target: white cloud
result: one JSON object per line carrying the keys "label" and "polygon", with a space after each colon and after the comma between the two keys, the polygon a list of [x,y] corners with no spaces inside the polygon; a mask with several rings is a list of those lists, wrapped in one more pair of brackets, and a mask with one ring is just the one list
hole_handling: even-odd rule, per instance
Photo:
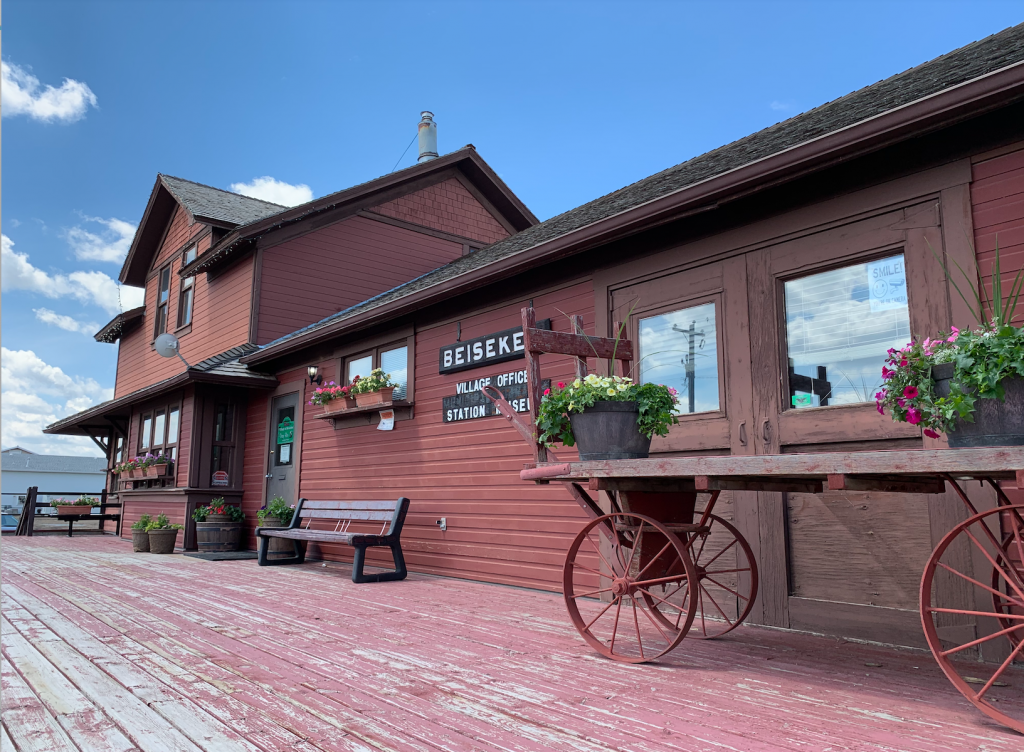
{"label": "white cloud", "polygon": [[25,290],[56,299],[72,297],[86,304],[96,305],[112,316],[120,312],[142,305],[144,301],[144,289],[132,287],[120,287],[114,279],[99,271],[78,271],[67,274],[50,274],[32,265],[28,259],[28,255],[14,251],[14,243],[4,234],[0,240],[2,255],[2,287],[4,291]]}
{"label": "white cloud", "polygon": [[19,445],[29,450],[50,454],[66,454],[99,456],[100,452],[94,443],[86,437],[44,435],[41,430],[53,422],[113,397],[113,390],[102,386],[93,379],[67,375],[59,368],[46,363],[30,350],[11,350],[0,347],[0,376],[3,386],[0,402],[2,417],[0,442],[5,446]]}
{"label": "white cloud", "polygon": [[33,119],[45,122],[58,121],[69,123],[82,118],[90,106],[97,107],[97,97],[86,84],[66,77],[59,88],[49,85],[42,87],[39,80],[25,69],[13,63],[1,62],[2,78],[0,85],[2,92],[2,107],[4,116],[25,115]]}
{"label": "white cloud", "polygon": [[793,104],[787,102],[783,102],[776,100],[771,102],[769,106],[772,110],[779,111],[783,112],[792,110],[794,108]]}
{"label": "white cloud", "polygon": [[247,196],[286,206],[294,206],[309,202],[314,198],[311,188],[305,184],[292,185],[275,179],[269,176],[255,178],[248,183],[233,183],[230,187],[231,191]]}
{"label": "white cloud", "polygon": [[97,332],[102,326],[94,322],[84,321],[80,321],[72,317],[60,314],[46,308],[33,309],[37,319],[44,323],[58,327],[67,331],[80,333],[91,336]]}
{"label": "white cloud", "polygon": [[95,217],[85,217],[86,221],[101,223],[107,228],[102,235],[98,235],[78,226],[73,227],[66,231],[65,235],[77,258],[81,260],[95,260],[121,264],[127,254],[136,230],[136,225],[115,218],[107,219]]}

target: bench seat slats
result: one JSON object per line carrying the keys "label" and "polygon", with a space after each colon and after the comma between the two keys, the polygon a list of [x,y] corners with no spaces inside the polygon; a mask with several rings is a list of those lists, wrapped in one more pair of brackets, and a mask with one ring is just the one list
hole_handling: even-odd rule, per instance
{"label": "bench seat slats", "polygon": [[389,511],[335,510],[308,510],[303,508],[300,514],[300,518],[305,519],[346,519],[356,521],[370,521],[372,520],[383,521],[391,520],[394,516],[394,510]]}
{"label": "bench seat slats", "polygon": [[363,534],[355,533],[336,533],[331,531],[309,530],[298,528],[290,528],[288,529],[262,529],[260,533],[266,536],[298,540],[307,540],[325,542],[334,542],[344,544],[351,544],[353,538]]}
{"label": "bench seat slats", "polygon": [[392,500],[376,501],[342,501],[320,500],[306,500],[303,504],[303,510],[310,509],[323,509],[342,510],[346,509],[361,510],[386,510],[394,512],[397,502]]}

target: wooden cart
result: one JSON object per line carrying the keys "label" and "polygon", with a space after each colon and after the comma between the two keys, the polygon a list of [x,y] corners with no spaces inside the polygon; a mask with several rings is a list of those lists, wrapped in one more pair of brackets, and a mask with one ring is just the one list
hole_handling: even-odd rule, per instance
{"label": "wooden cart", "polygon": [[[569,547],[563,574],[564,596],[572,623],[595,650],[612,659],[635,663],[657,660],[688,637],[702,639],[720,636],[744,622],[757,596],[758,570],[753,552],[738,530],[715,511],[722,490],[818,493],[829,490],[938,494],[953,489],[965,505],[968,515],[941,540],[929,559],[921,580],[920,609],[926,639],[937,662],[955,687],[984,714],[1024,734],[1024,709],[993,699],[992,688],[1024,677],[1014,662],[1024,659],[1024,505],[1013,504],[999,484],[1006,480],[1024,488],[1024,447],[679,458],[560,463],[492,386],[483,392],[536,450],[536,461],[522,470],[521,479],[541,483],[562,482],[590,519]],[[539,354],[546,352],[576,356],[578,376],[586,375],[586,356],[622,360],[624,374],[632,357],[631,343],[535,329],[533,309],[523,309],[532,417],[540,401]],[[990,484],[997,496],[997,506],[980,511],[962,488],[964,479]],[[1007,640],[1010,653],[1000,664],[979,662],[979,646],[992,640]],[[594,491],[606,492],[601,503]]]}

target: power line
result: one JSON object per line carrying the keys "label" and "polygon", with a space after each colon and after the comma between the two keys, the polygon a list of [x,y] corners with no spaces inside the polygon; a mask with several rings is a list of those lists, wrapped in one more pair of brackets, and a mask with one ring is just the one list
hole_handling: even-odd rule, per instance
{"label": "power line", "polygon": [[416,139],[418,135],[417,133],[410,142],[390,172],[393,173],[397,167],[408,151],[412,144]]}

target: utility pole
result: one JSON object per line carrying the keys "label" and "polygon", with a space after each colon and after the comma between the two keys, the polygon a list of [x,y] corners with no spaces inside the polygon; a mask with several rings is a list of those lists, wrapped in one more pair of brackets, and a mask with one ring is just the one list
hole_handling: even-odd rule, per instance
{"label": "utility pole", "polygon": [[695,413],[695,342],[697,337],[704,337],[704,331],[695,331],[695,321],[693,321],[686,330],[677,325],[673,325],[673,330],[687,335],[688,339],[688,356],[680,361],[685,367],[685,372],[687,381],[689,413]]}

